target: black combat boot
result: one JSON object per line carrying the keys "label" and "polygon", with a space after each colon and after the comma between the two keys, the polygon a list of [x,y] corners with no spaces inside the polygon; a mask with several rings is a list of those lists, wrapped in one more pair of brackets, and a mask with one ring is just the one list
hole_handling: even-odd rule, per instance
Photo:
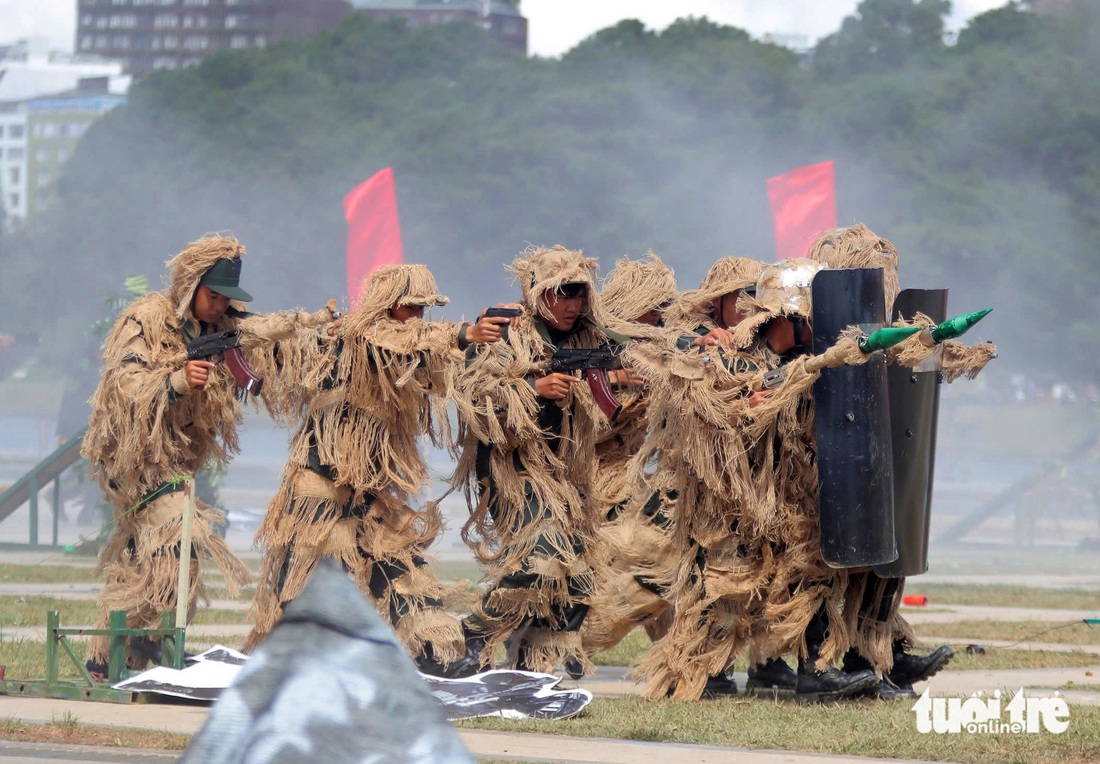
{"label": "black combat boot", "polygon": [[[918,697],[910,685],[899,686],[893,683],[887,675],[879,679],[876,674],[876,683],[859,692],[856,696],[886,700],[912,699]],[[850,674],[860,671],[873,670],[871,663],[854,649],[850,649],[845,655],[842,665],[842,670]]]}
{"label": "black combat boot", "polygon": [[887,675],[892,683],[900,687],[910,686],[916,682],[923,681],[931,677],[944,667],[955,655],[950,645],[943,645],[927,655],[917,655],[905,652],[905,645],[899,641],[894,642],[894,665]]}
{"label": "black combat boot", "polygon": [[418,671],[423,674],[439,677],[445,677],[445,667],[438,661],[434,657],[430,645],[426,645],[424,653],[414,658],[414,663]]}
{"label": "black combat boot", "polygon": [[584,669],[581,661],[573,657],[570,657],[565,660],[563,665],[566,672],[572,680],[580,680],[584,674]]}
{"label": "black combat boot", "polygon": [[807,648],[806,658],[799,656],[795,692],[799,700],[810,702],[826,702],[857,693],[868,688],[877,682],[877,678],[873,670],[867,669],[850,674],[831,666],[826,671],[818,672],[814,669],[821,648],[828,636],[829,624],[825,606],[822,605],[807,626],[805,637]]}
{"label": "black combat boot", "polygon": [[870,670],[860,671],[850,674],[833,667],[829,667],[825,672],[817,672],[813,670],[814,657],[804,659],[800,657],[795,690],[798,699],[809,702],[825,702],[856,694],[873,686],[878,681],[874,672]]}
{"label": "black combat boot", "polygon": [[746,689],[751,690],[759,689],[793,691],[796,689],[797,674],[783,659],[769,659],[764,662],[749,667]]}
{"label": "black combat boot", "polygon": [[94,681],[99,682],[106,682],[109,678],[109,665],[106,663],[101,663],[88,658],[85,663],[85,667]]}
{"label": "black combat boot", "polygon": [[414,659],[417,668],[421,673],[438,677],[452,679],[464,678],[478,673],[480,666],[478,658],[466,655],[448,664],[444,664],[435,658],[433,649],[431,644],[426,644],[422,655]]}
{"label": "black combat boot", "polygon": [[[701,698],[711,700],[727,697],[731,697],[738,694],[738,688],[735,680],[727,675],[723,673],[708,678],[701,695]],[[674,682],[668,689],[666,693],[666,697],[672,697],[676,690],[676,685]]]}
{"label": "black combat boot", "polygon": [[482,670],[486,670],[491,667],[482,663],[482,654],[486,645],[486,640],[483,634],[474,630],[463,620],[462,625],[463,634],[465,639],[465,660],[472,661],[477,668],[476,673]]}
{"label": "black combat boot", "polygon": [[738,695],[738,690],[736,682],[733,678],[723,673],[708,678],[702,693],[702,698],[707,699],[716,699]]}
{"label": "black combat boot", "polygon": [[162,660],[162,649],[159,641],[154,641],[147,637],[140,636],[138,637],[132,637],[130,641],[130,654],[136,664],[143,667],[145,663],[152,663],[155,665],[160,665]]}

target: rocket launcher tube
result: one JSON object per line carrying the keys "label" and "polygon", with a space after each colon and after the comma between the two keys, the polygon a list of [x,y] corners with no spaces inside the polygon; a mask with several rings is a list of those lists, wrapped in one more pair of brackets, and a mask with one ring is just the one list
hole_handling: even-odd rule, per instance
{"label": "rocket launcher tube", "polygon": [[[859,349],[865,356],[879,350],[888,349],[920,331],[921,327],[884,327],[857,341]],[[839,367],[848,363],[849,355],[852,350],[850,341],[846,346],[840,342],[821,354],[805,359],[804,363],[808,372],[815,373],[825,368]],[[773,389],[780,386],[786,377],[788,364],[784,365],[765,373],[763,377],[762,389]]]}

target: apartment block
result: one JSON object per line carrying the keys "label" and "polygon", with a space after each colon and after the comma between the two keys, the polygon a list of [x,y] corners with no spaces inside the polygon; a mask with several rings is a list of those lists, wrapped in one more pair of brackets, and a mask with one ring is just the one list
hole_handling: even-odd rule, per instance
{"label": "apartment block", "polygon": [[77,0],[76,51],[116,59],[123,62],[126,71],[139,78],[156,69],[176,69],[196,64],[215,51],[266,47],[269,43],[281,39],[308,36],[333,27],[352,10],[348,0]]}

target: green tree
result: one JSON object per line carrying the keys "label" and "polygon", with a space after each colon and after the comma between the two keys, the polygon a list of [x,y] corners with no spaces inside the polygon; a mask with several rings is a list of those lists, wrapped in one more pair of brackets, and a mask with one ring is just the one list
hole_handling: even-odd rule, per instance
{"label": "green tree", "polygon": [[950,0],[863,0],[857,7],[856,15],[845,18],[839,31],[822,39],[814,49],[814,68],[824,78],[839,80],[857,75],[901,69],[918,57],[926,59],[942,52],[945,19],[951,8]]}

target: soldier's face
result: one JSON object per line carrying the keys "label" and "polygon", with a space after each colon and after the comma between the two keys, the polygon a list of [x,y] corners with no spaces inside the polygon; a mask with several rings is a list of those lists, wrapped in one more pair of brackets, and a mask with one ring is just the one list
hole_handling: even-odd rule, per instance
{"label": "soldier's face", "polygon": [[655,308],[648,311],[635,319],[637,323],[645,324],[651,326],[658,326],[662,324],[663,313],[660,308]]}
{"label": "soldier's face", "polygon": [[212,324],[217,322],[225,315],[230,303],[230,298],[216,292],[204,285],[200,285],[196,291],[192,304],[192,312],[199,321]]}
{"label": "soldier's face", "polygon": [[568,284],[556,291],[543,293],[541,298],[550,316],[546,322],[553,328],[560,331],[568,331],[572,329],[576,321],[584,311],[586,304],[586,291],[583,285]]}
{"label": "soldier's face", "polygon": [[418,305],[394,305],[389,311],[391,318],[400,322],[404,322],[412,318],[423,318],[425,307]]}
{"label": "soldier's face", "polygon": [[722,328],[731,329],[737,326],[743,320],[744,315],[737,310],[736,305],[737,301],[741,294],[741,290],[735,290],[732,292],[724,295],[714,301],[714,316],[716,321]]}
{"label": "soldier's face", "polygon": [[790,351],[800,345],[805,349],[812,345],[812,331],[808,323],[803,320],[793,322],[788,316],[777,316],[767,323],[762,333],[771,349],[781,355]]}

